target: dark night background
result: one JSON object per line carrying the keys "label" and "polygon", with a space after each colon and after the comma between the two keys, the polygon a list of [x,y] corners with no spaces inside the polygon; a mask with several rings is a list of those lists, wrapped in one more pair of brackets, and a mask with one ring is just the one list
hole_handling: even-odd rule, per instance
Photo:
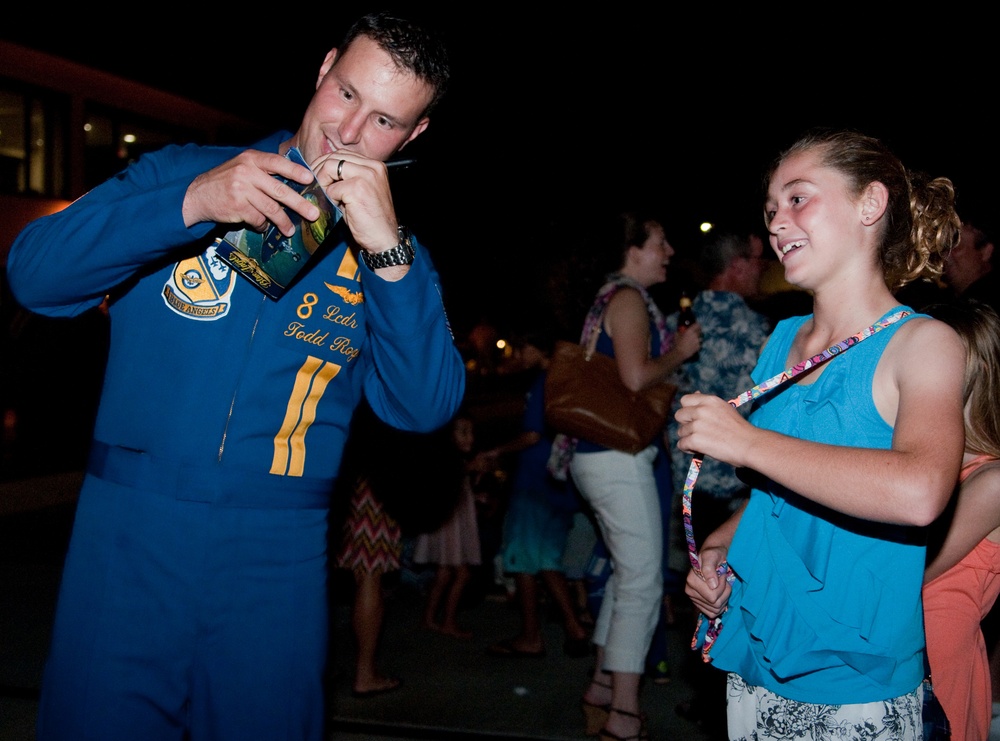
{"label": "dark night background", "polygon": [[[808,19],[713,7],[639,11],[626,4],[563,13],[505,4],[480,3],[440,9],[424,4],[400,10],[431,21],[444,31],[453,53],[454,83],[426,133],[406,149],[419,163],[399,177],[396,208],[435,255],[459,327],[481,312],[502,325],[508,312],[535,311],[549,257],[579,248],[588,222],[600,210],[638,202],[661,212],[670,241],[682,253],[696,243],[698,223],[709,219],[744,231],[760,228],[760,174],[769,160],[805,128],[819,124],[849,126],[884,138],[910,168],[950,177],[957,185],[960,213],[991,211],[998,198],[998,151],[992,108],[998,66],[980,16],[948,14],[876,18],[852,6],[815,8]],[[269,125],[294,128],[311,94],[323,56],[358,14],[379,6],[368,2],[295,7],[299,14],[248,15],[245,5],[216,4],[195,18],[158,10],[147,25],[137,25],[109,9],[103,18],[62,16],[60,25],[88,29],[71,37],[42,28],[3,28],[5,38],[143,82]]]}

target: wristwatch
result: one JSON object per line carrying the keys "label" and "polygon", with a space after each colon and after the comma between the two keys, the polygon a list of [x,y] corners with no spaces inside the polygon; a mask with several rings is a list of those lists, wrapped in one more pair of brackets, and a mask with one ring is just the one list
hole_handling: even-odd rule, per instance
{"label": "wristwatch", "polygon": [[414,261],[414,253],[410,230],[403,226],[398,226],[398,244],[393,248],[376,253],[371,253],[366,250],[360,250],[360,256],[369,269],[374,270],[387,267],[409,265]]}

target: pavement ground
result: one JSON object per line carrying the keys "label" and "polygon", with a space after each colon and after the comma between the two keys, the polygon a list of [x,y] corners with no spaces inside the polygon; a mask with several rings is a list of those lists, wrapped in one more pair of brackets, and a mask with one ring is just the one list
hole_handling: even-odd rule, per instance
{"label": "pavement ground", "polygon": [[[359,700],[351,695],[353,639],[350,624],[350,584],[335,577],[331,632],[330,739],[340,741],[388,741],[392,739],[478,739],[556,741],[584,738],[580,698],[592,665],[591,658],[572,658],[564,654],[562,628],[554,621],[545,621],[546,655],[542,658],[489,657],[485,649],[493,642],[517,634],[519,619],[515,604],[490,594],[470,601],[460,613],[460,621],[474,636],[464,641],[420,628],[423,596],[418,588],[402,580],[388,592],[380,658],[381,670],[403,679],[399,690]],[[38,695],[63,555],[70,530],[80,475],[73,472],[0,485],[0,741],[33,741]],[[679,717],[673,708],[692,694],[684,667],[691,658],[689,630],[680,627],[667,632],[672,681],[664,686],[645,681],[641,697],[652,741],[716,741],[699,725]],[[690,614],[681,612],[679,623],[690,622]]]}

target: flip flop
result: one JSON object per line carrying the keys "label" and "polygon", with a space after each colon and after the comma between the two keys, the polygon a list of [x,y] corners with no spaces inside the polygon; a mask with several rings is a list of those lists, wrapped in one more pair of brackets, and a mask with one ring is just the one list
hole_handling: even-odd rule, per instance
{"label": "flip flop", "polygon": [[538,651],[527,651],[516,648],[512,639],[505,639],[493,644],[487,648],[487,654],[493,656],[523,658],[544,658],[546,654],[545,648]]}

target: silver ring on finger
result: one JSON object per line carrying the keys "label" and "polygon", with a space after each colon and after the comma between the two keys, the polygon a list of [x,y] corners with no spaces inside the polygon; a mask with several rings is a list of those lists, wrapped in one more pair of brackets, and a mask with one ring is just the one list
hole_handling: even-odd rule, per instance
{"label": "silver ring on finger", "polygon": [[343,179],[342,173],[345,162],[342,158],[338,163],[336,171],[336,176],[338,181]]}

